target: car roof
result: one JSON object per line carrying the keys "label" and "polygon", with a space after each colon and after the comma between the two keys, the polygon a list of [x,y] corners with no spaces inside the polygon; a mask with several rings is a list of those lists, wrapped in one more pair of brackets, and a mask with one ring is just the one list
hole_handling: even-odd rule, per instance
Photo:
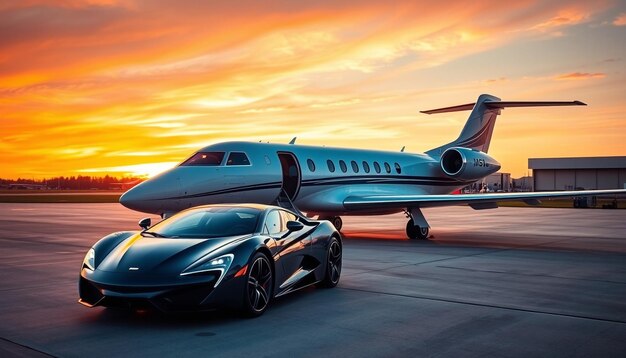
{"label": "car roof", "polygon": [[215,204],[203,205],[190,208],[191,209],[203,208],[220,207],[243,208],[247,208],[260,210],[275,209],[283,209],[289,211],[289,210],[277,206],[261,204],[253,203],[234,203],[232,204]]}

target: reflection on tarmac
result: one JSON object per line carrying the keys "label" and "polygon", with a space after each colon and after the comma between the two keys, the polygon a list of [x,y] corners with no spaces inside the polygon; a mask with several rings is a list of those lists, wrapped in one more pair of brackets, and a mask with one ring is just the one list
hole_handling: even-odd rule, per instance
{"label": "reflection on tarmac", "polygon": [[244,321],[228,312],[165,316],[151,312],[128,313],[100,308],[88,309],[77,304],[76,281],[81,260],[92,243],[112,231],[135,229],[137,220],[144,216],[115,204],[0,204],[0,357],[14,354],[68,356],[212,356],[416,356],[437,355],[460,356],[622,356],[626,345],[626,210],[592,210],[517,208],[477,211],[464,207],[428,209],[424,212],[433,228],[431,241],[409,241],[404,238],[405,216],[344,217],[344,267],[342,280],[336,290],[309,289],[277,300],[263,317]]}

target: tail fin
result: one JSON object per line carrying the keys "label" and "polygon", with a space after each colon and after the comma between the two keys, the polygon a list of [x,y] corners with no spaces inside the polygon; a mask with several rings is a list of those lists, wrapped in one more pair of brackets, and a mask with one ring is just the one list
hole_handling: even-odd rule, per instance
{"label": "tail fin", "polygon": [[497,116],[501,113],[501,109],[508,107],[558,106],[583,105],[587,105],[579,101],[571,101],[567,102],[557,101],[501,101],[500,98],[487,94],[483,94],[478,97],[477,103],[472,103],[450,107],[436,109],[420,112],[427,114],[432,114],[461,111],[468,110],[472,110],[465,125],[458,138],[454,141],[426,152],[429,156],[438,157],[448,148],[453,147],[462,147],[474,149],[487,153],[489,148],[490,143]]}

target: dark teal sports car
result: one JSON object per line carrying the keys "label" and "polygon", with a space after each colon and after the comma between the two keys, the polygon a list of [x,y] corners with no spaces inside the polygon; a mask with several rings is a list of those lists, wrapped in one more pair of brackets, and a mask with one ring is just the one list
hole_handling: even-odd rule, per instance
{"label": "dark teal sports car", "polygon": [[330,222],[323,220],[311,220],[280,207],[252,204],[200,206],[183,211],[152,226],[149,219],[140,220],[141,231],[129,231],[113,233],[101,239],[88,251],[81,268],[79,282],[79,302],[86,306],[118,306],[136,308],[151,306],[163,311],[205,310],[224,307],[237,309],[250,316],[260,316],[274,298],[313,284],[322,287],[335,287],[339,281],[342,263],[342,243],[340,235]]}

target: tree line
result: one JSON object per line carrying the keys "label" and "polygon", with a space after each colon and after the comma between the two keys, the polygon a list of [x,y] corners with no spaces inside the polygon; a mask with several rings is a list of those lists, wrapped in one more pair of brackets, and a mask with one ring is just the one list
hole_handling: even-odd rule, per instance
{"label": "tree line", "polygon": [[77,176],[62,176],[50,178],[38,179],[17,178],[17,179],[0,179],[0,187],[4,189],[35,189],[66,190],[104,190],[127,189],[137,184],[146,179],[145,177],[126,176],[122,177],[118,177],[107,175],[102,177],[94,176],[85,176],[79,175]]}

